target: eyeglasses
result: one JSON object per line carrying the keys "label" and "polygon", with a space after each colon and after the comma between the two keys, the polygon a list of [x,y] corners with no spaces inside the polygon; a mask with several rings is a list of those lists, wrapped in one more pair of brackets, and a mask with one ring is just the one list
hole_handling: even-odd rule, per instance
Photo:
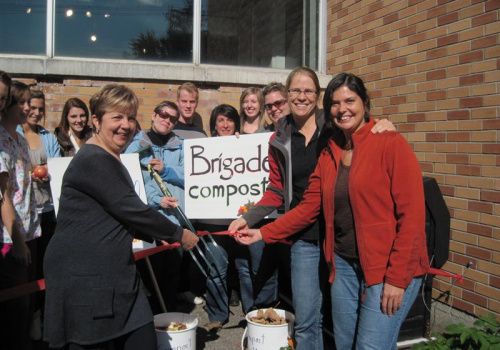
{"label": "eyeglasses", "polygon": [[291,96],[297,96],[303,93],[308,97],[313,97],[316,93],[317,95],[317,91],[306,89],[308,90],[293,89],[289,89],[288,92]]}
{"label": "eyeglasses", "polygon": [[170,123],[171,122],[175,124],[178,120],[179,118],[177,116],[173,116],[164,111],[159,111],[161,112],[156,113],[160,118],[165,119],[170,119]]}
{"label": "eyeglasses", "polygon": [[266,104],[264,106],[266,110],[272,110],[272,108],[273,106],[277,108],[278,109],[284,106],[287,101],[288,100],[283,99],[281,100],[275,101],[274,103]]}

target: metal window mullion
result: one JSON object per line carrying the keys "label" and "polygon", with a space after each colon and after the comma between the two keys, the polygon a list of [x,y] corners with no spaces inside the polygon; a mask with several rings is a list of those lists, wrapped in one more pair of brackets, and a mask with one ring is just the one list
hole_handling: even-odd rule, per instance
{"label": "metal window mullion", "polygon": [[194,6],[193,13],[193,63],[196,67],[200,65],[201,53],[201,21],[202,15],[201,17],[202,7],[202,0],[194,0],[193,5]]}
{"label": "metal window mullion", "polygon": [[55,34],[54,36],[55,20],[55,0],[47,0],[46,26],[46,56],[53,58],[54,56],[54,40]]}
{"label": "metal window mullion", "polygon": [[318,38],[318,57],[317,55],[318,61],[317,60],[318,67],[318,71],[323,74],[326,74],[326,49],[327,45],[326,43],[327,37],[326,39],[327,25],[327,0],[319,0]]}

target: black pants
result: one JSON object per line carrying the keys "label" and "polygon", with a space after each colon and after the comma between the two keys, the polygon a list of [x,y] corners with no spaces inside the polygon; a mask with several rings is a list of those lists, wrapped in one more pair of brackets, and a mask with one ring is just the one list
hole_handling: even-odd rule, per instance
{"label": "black pants", "polygon": [[144,350],[157,350],[157,342],[154,324],[152,322],[144,326],[113,340],[97,344],[87,345],[69,344],[66,349],[69,350],[135,350],[139,349]]}

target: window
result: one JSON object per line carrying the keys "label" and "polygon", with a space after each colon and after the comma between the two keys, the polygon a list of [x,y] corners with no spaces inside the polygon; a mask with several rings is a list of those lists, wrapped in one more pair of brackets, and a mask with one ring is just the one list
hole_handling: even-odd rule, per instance
{"label": "window", "polygon": [[[317,58],[318,14],[316,1],[290,0],[256,0],[252,1],[242,0],[203,0],[201,44],[201,62],[206,63],[247,66],[288,69],[302,65],[306,65],[317,70]],[[315,10],[308,15],[303,12],[311,2]],[[309,22],[315,23],[312,29],[308,26]]]}
{"label": "window", "polygon": [[289,69],[303,64],[318,70],[318,36],[320,0],[132,0],[112,1],[108,0],[9,0],[0,0],[0,53],[43,55],[62,57],[115,59],[209,64]]}
{"label": "window", "polygon": [[37,0],[0,0],[0,53],[17,54],[44,55],[46,51],[46,31],[47,5],[43,1]]}

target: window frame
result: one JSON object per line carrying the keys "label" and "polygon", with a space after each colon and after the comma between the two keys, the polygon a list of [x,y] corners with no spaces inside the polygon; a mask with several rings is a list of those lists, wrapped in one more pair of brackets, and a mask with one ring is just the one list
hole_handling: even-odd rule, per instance
{"label": "window frame", "polygon": [[[193,0],[193,53],[192,62],[188,63],[166,62],[152,62],[136,60],[108,59],[103,59],[55,56],[55,16],[56,0],[47,0],[46,51],[46,56],[30,55],[18,55],[0,54],[0,64],[4,70],[12,73],[73,76],[86,76],[104,78],[138,79],[176,81],[184,81],[254,85],[264,85],[271,81],[285,81],[290,70],[270,68],[205,64],[201,63],[201,38],[202,0]],[[326,86],[330,77],[324,75],[326,71],[326,20],[327,0],[318,0],[318,33],[317,72],[320,79],[321,86]],[[309,3],[304,1],[304,7]]]}

